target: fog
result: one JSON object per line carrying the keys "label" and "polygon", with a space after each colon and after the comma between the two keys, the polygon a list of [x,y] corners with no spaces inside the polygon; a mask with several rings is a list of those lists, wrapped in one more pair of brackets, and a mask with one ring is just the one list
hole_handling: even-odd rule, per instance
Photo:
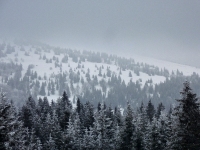
{"label": "fog", "polygon": [[134,56],[134,54],[138,54],[153,57],[200,67],[200,50],[200,0],[194,0],[190,1],[186,0],[166,0],[168,1],[148,0],[141,1],[135,0],[94,0],[96,1],[88,0],[71,1],[65,0],[20,0],[16,1],[12,0],[0,0],[0,36],[4,39],[14,38],[33,39],[41,41],[52,45],[83,50],[83,49],[95,51],[105,51],[110,53]]}

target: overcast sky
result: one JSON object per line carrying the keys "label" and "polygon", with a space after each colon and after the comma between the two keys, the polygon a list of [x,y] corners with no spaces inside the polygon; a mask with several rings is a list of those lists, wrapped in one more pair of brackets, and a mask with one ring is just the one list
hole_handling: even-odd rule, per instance
{"label": "overcast sky", "polygon": [[52,0],[0,0],[0,36],[4,38],[9,37],[29,38],[39,40],[47,43],[51,45],[60,45],[61,47],[92,50],[97,51],[107,51],[119,54],[121,53],[130,55],[138,54],[170,60],[176,62],[185,63],[196,66],[200,66],[200,0],[130,0]]}

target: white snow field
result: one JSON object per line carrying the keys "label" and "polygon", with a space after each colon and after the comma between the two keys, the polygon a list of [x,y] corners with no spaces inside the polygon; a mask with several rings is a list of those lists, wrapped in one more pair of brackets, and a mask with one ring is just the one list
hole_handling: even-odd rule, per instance
{"label": "white snow field", "polygon": [[[68,63],[62,63],[61,61],[65,54],[55,55],[53,49],[48,49],[48,51],[43,51],[45,50],[38,51],[38,47],[28,46],[23,46],[26,51],[21,51],[21,46],[13,44],[11,45],[15,47],[15,52],[7,55],[7,56],[0,59],[1,62],[9,62],[11,61],[15,63],[22,64],[23,68],[22,76],[26,73],[29,65],[33,65],[32,71],[37,72],[38,76],[42,77],[46,76],[48,80],[50,78],[54,81],[54,76],[62,72],[69,72],[71,68],[76,73],[79,71],[82,78],[86,81],[86,77],[85,75],[89,68],[90,72],[91,79],[93,75],[97,75],[98,81],[102,79],[109,80],[109,76],[105,78],[98,76],[99,70],[97,69],[104,65],[104,69],[102,69],[102,75],[107,72],[107,67],[115,74],[119,77],[119,66],[112,64],[98,63],[94,63],[86,61],[85,62],[81,62],[81,66],[84,65],[84,69],[83,67],[78,68],[78,63],[73,62],[71,57],[68,59]],[[200,69],[198,68],[179,64],[165,61],[137,55],[133,55],[133,58],[137,64],[137,62],[144,63],[158,67],[161,69],[165,68],[171,72],[174,71],[176,73],[177,69],[187,76],[193,74],[193,72],[200,74]],[[153,81],[153,85],[158,84],[165,81],[166,77],[157,75],[151,76],[141,71],[139,77],[131,70],[124,70],[120,76],[122,80],[124,80],[126,84],[131,80],[134,82],[139,81],[142,87],[143,87],[146,81],[151,80]],[[55,67],[55,60],[53,60],[54,56],[59,59],[59,64],[61,64],[63,68]],[[58,98],[58,92],[56,91],[55,95],[47,96],[49,100]],[[46,63],[46,58],[44,61],[43,58],[45,55],[47,59],[52,59],[52,63]],[[129,77],[129,73],[131,71],[133,77]],[[77,83],[79,84],[81,90],[82,86],[81,83]],[[78,86],[74,83],[74,87]],[[100,86],[96,86],[96,88],[100,88]],[[44,79],[39,81],[44,82]],[[73,94],[70,99],[73,99]],[[40,94],[39,97],[43,97]]]}

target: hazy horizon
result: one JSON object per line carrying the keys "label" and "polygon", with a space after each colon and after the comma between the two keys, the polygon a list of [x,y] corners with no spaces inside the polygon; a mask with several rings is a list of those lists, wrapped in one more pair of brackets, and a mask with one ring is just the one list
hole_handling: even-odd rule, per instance
{"label": "hazy horizon", "polygon": [[123,53],[131,56],[132,55],[137,54],[175,62],[200,67],[200,61],[199,59],[200,53],[199,49],[200,45],[200,21],[197,19],[200,18],[200,1],[195,0],[193,1],[179,0],[175,1],[171,0],[167,1],[158,1],[154,0],[150,1],[133,1],[129,0],[125,1],[115,0],[105,1],[107,0],[95,1],[84,0],[82,1],[60,1],[47,0],[41,1],[37,0],[31,1],[21,0],[17,1],[3,0],[0,3],[0,38],[15,38],[34,39],[51,45],[75,49],[98,51],[106,51],[110,53],[117,54]]}

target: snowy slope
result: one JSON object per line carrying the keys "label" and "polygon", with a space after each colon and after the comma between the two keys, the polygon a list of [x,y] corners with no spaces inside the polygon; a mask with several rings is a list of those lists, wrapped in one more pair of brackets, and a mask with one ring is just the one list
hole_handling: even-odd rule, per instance
{"label": "snowy slope", "polygon": [[[23,68],[22,77],[25,74],[30,64],[33,66],[32,71],[37,72],[38,76],[42,77],[41,83],[45,81],[44,76],[46,76],[46,80],[48,83],[48,79],[54,80],[54,76],[59,74],[63,72],[69,73],[70,69],[77,73],[79,70],[80,74],[80,77],[86,81],[86,73],[90,70],[90,76],[97,75],[98,81],[103,80],[107,81],[111,78],[107,77],[105,78],[98,76],[99,71],[98,69],[103,65],[102,74],[106,74],[108,67],[110,71],[116,75],[121,77],[122,81],[124,80],[127,85],[131,79],[134,82],[140,82],[142,88],[147,80],[153,80],[153,85],[158,84],[165,81],[166,77],[157,75],[151,76],[141,71],[138,77],[133,71],[129,70],[122,71],[122,74],[119,74],[120,70],[119,66],[112,64],[98,63],[94,63],[86,61],[85,62],[81,62],[81,66],[85,67],[78,67],[78,63],[73,62],[71,57],[68,59],[68,63],[62,63],[61,61],[65,54],[55,55],[53,49],[49,49],[46,52],[42,47],[38,46],[23,46],[25,51],[21,50],[22,46],[12,44],[15,48],[15,52],[7,55],[7,56],[0,59],[1,62],[8,62],[12,61],[19,64],[22,64]],[[190,75],[194,72],[200,74],[200,69],[193,67],[174,63],[141,56],[135,54],[133,57],[136,63],[141,62],[156,66],[160,68],[164,68],[168,69],[171,73],[172,71],[176,72],[177,70],[181,71],[185,75]],[[73,96],[80,94],[83,87],[81,83],[77,83],[79,84],[74,84],[74,87],[79,86],[81,91],[73,94],[70,99],[72,100]],[[56,90],[55,95],[48,96],[49,101],[50,100],[58,98],[59,94]],[[59,60],[59,65],[63,67],[55,67],[55,60],[52,58],[55,57]],[[46,63],[47,58],[49,60],[52,59],[52,63]],[[130,71],[133,77],[129,77],[129,73]],[[68,84],[71,82],[67,79]],[[44,55],[46,58],[43,60]],[[98,85],[96,88],[100,88]]]}
{"label": "snowy slope", "polygon": [[132,58],[137,62],[144,63],[151,65],[157,66],[157,67],[164,69],[164,68],[170,71],[171,74],[172,71],[176,72],[177,70],[178,69],[181,73],[182,71],[183,75],[188,76],[192,75],[194,72],[198,74],[200,74],[200,68],[195,67],[181,64],[171,62],[163,60],[161,60],[149,57],[139,55],[135,54],[130,56],[127,56],[127,54],[124,54],[124,57],[129,58],[131,57]]}
{"label": "snowy slope", "polygon": [[[29,65],[32,64],[34,65],[33,71],[39,72],[38,76],[39,75],[43,77],[46,73],[47,78],[48,77],[53,73],[55,74],[60,73],[60,69],[59,68],[55,68],[54,62],[52,63],[46,63],[44,59],[39,59],[40,55],[43,57],[45,55],[47,59],[51,59],[54,56],[58,57],[59,61],[60,60],[65,56],[63,54],[57,55],[55,55],[53,51],[47,52],[42,52],[39,54],[35,54],[35,49],[28,46],[23,48],[27,51],[24,51],[20,51],[20,47],[19,46],[17,47],[16,45],[16,52],[11,54],[7,54],[7,58],[1,58],[1,61],[7,62],[12,61],[23,65],[23,74],[25,74],[26,70],[27,70]],[[104,66],[104,69],[102,69],[102,74],[106,73],[106,68],[109,67],[109,69],[117,75],[119,74],[119,67],[115,65],[113,65],[102,63],[94,63],[86,61],[87,62],[82,62],[82,65],[84,65],[84,68],[79,69],[78,67],[77,69],[78,64],[74,62],[73,62],[70,57],[68,63],[62,63],[62,71],[65,72],[65,71],[69,72],[70,68],[72,68],[72,70],[80,71],[82,77],[86,78],[83,74],[83,70],[86,73],[89,68],[90,70],[91,75],[98,75],[99,71],[98,73],[97,67]],[[163,82],[164,80],[165,79],[161,76],[150,76],[145,73],[140,72],[140,76],[137,76],[133,71],[132,73],[133,77],[129,77],[129,74],[128,76],[130,70],[127,70],[122,72],[121,78],[127,83],[132,79],[133,83],[140,79],[142,79],[142,83],[143,83],[148,80],[151,79],[156,83]],[[30,55],[28,56],[25,55],[26,52]],[[104,77],[98,77],[99,80],[103,78]],[[15,61],[15,58],[17,58],[18,62]],[[14,55],[18,54],[17,55],[17,56]]]}

